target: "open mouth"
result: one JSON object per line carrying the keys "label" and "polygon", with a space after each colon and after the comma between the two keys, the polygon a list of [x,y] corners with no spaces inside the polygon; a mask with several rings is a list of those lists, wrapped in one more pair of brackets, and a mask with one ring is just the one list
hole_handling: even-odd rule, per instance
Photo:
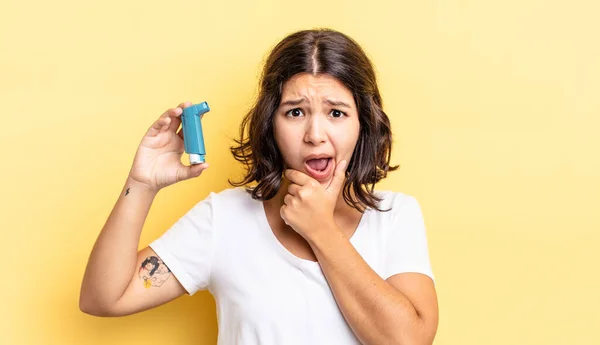
{"label": "open mouth", "polygon": [[317,180],[326,180],[331,173],[333,164],[333,160],[330,156],[329,158],[324,158],[312,159],[305,161],[305,166],[306,170],[309,175]]}

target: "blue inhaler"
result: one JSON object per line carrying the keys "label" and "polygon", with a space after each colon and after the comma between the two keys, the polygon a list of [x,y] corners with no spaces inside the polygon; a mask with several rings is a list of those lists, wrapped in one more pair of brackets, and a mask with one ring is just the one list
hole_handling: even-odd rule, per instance
{"label": "blue inhaler", "polygon": [[211,110],[210,109],[206,101],[202,103],[190,106],[191,107],[184,108],[181,117],[185,151],[189,156],[190,164],[199,164],[205,162],[205,154],[206,154],[203,135],[202,126],[200,116]]}

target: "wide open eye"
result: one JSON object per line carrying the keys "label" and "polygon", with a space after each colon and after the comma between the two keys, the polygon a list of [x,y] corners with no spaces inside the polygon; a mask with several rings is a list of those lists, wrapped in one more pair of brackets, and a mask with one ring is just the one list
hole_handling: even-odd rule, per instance
{"label": "wide open eye", "polygon": [[303,115],[302,110],[299,108],[295,108],[290,110],[285,114],[288,116],[294,117],[298,117]]}
{"label": "wide open eye", "polygon": [[343,115],[347,115],[345,113],[336,109],[333,109],[331,113],[334,118],[339,118],[345,116]]}

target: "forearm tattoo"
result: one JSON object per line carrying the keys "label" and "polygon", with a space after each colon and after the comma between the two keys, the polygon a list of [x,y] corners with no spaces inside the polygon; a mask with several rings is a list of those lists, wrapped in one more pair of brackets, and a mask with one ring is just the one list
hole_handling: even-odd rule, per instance
{"label": "forearm tattoo", "polygon": [[138,273],[139,278],[142,280],[145,288],[156,287],[160,287],[171,275],[171,271],[164,263],[161,259],[156,256],[148,256],[142,263],[139,268]]}

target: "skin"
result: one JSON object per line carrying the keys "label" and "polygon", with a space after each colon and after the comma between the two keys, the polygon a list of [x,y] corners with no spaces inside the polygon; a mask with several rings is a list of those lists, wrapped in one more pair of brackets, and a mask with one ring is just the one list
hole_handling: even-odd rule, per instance
{"label": "skin", "polygon": [[[274,118],[274,133],[276,142],[283,156],[286,167],[307,173],[304,164],[304,160],[309,154],[322,153],[334,157],[333,165],[344,160],[349,161],[356,145],[358,139],[360,127],[356,106],[351,92],[334,78],[327,75],[315,76],[308,74],[300,74],[290,79],[283,87],[282,100]],[[326,186],[331,182],[332,176],[327,179],[319,182]],[[342,102],[347,105],[333,105],[328,102]],[[286,104],[293,101],[295,104]]]}
{"label": "skin", "polygon": [[[401,273],[384,280],[365,262],[349,241],[363,215],[345,203],[341,192],[345,177],[344,172],[358,139],[360,127],[356,107],[351,92],[333,77],[326,75],[315,76],[304,73],[293,77],[284,84],[281,104],[276,112],[274,120],[274,135],[286,166],[282,187],[274,198],[264,202],[265,211],[274,234],[291,253],[301,258],[318,261],[346,320],[355,334],[363,344],[431,344],[437,331],[438,317],[437,298],[433,281],[425,275],[417,273]],[[307,155],[314,153],[325,153],[333,157],[333,173],[320,180],[311,177],[304,164]],[[339,105],[333,106],[327,100],[347,103],[346,107]],[[303,100],[300,104],[292,105],[286,103],[297,100]]]}
{"label": "skin", "polygon": [[[333,158],[331,163],[335,169],[338,162],[349,161],[358,140],[360,127],[357,108],[351,91],[336,79],[328,75],[314,76],[305,72],[290,78],[283,86],[281,101],[274,118],[274,134],[277,145],[283,157],[285,167],[308,174],[304,161],[309,154],[327,154]],[[350,237],[359,223],[362,213],[346,204],[340,192],[336,199],[334,212],[338,222],[345,230],[346,235]],[[300,248],[298,256],[315,261],[316,260],[306,241],[288,226],[275,234],[290,239],[294,246]],[[291,181],[284,177],[279,193],[272,199],[265,202],[266,212],[278,215]],[[333,181],[333,173],[326,179],[318,182],[325,188]],[[274,219],[277,228],[282,227],[282,219]]]}

